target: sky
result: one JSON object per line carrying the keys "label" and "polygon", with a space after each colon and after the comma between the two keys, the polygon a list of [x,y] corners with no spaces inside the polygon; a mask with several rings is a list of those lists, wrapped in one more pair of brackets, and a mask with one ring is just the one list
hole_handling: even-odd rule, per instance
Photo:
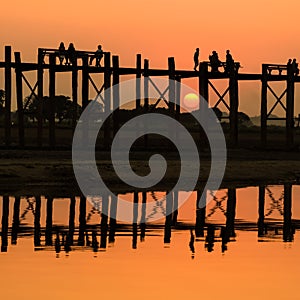
{"label": "sky", "polygon": [[[21,51],[23,61],[36,61],[38,47],[57,48],[61,40],[67,45],[72,41],[76,48],[82,50],[96,50],[97,44],[102,44],[105,51],[111,51],[113,55],[120,55],[120,66],[134,67],[136,54],[141,53],[143,58],[150,59],[150,67],[159,68],[166,68],[169,55],[175,57],[176,68],[189,70],[193,68],[193,54],[196,47],[200,47],[200,60],[206,60],[213,49],[219,53],[220,58],[224,60],[226,49],[230,49],[235,60],[240,61],[242,66],[241,72],[248,73],[261,73],[261,63],[272,63],[285,64],[289,58],[299,57],[300,51],[300,43],[298,39],[298,15],[300,4],[299,0],[255,0],[249,1],[227,0],[204,1],[194,0],[154,0],[150,1],[126,0],[105,1],[93,0],[87,1],[85,5],[81,2],[67,0],[63,1],[16,0],[3,2],[1,7],[0,54],[0,59],[3,59],[4,45],[11,45],[14,51]],[[240,87],[240,110],[252,115],[258,114],[260,106],[260,83],[241,82]],[[69,88],[64,80],[60,93],[66,93]],[[221,92],[224,88],[224,84],[220,84]],[[186,82],[196,87],[196,83]]]}

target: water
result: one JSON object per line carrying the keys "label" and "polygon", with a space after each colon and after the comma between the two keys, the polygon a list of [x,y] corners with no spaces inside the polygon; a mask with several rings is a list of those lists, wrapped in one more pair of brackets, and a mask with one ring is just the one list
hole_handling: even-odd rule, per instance
{"label": "water", "polygon": [[[300,273],[300,238],[299,234],[300,204],[299,200],[300,186],[294,185],[284,186],[252,187],[220,190],[217,195],[205,208],[205,227],[203,223],[204,210],[196,210],[197,192],[193,192],[190,198],[178,211],[177,220],[176,215],[145,225],[139,224],[141,214],[137,215],[137,223],[110,224],[110,219],[100,216],[104,204],[100,202],[94,207],[83,198],[77,197],[73,198],[27,197],[1,197],[0,217],[2,216],[0,267],[1,299],[71,299],[104,297],[108,299],[181,299],[208,297],[214,299],[299,299],[297,285]],[[147,201],[161,197],[165,192],[146,193]],[[262,214],[262,198],[266,198]],[[41,203],[40,216],[38,212],[39,198]],[[129,193],[125,197],[133,199],[133,194]],[[138,197],[142,200],[142,192]],[[8,226],[6,231],[6,219]]]}

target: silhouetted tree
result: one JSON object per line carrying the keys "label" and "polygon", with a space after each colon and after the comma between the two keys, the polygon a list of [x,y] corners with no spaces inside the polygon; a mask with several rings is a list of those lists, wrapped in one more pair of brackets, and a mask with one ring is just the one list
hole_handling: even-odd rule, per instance
{"label": "silhouetted tree", "polygon": [[243,112],[238,112],[238,121],[239,125],[243,125],[249,127],[249,126],[253,126],[253,124],[249,116]]}

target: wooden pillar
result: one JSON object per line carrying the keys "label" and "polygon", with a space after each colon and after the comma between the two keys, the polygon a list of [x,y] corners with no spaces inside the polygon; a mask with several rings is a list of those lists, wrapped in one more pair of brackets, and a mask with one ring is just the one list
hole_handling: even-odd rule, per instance
{"label": "wooden pillar", "polygon": [[75,222],[75,213],[76,201],[75,197],[71,197],[70,199],[69,214],[69,229],[68,238],[68,242],[70,246],[73,245],[74,240]]}
{"label": "wooden pillar", "polygon": [[43,142],[43,98],[44,94],[43,89],[43,82],[44,82],[43,78],[43,74],[44,70],[43,71],[44,54],[43,49],[38,48],[38,65],[37,76],[38,84],[37,88],[38,98],[38,105],[37,120],[38,124],[37,133],[37,142],[39,147],[41,147]]}
{"label": "wooden pillar", "polygon": [[41,227],[40,223],[41,213],[41,198],[42,197],[38,196],[34,198],[36,203],[35,206],[34,226],[34,246],[37,247],[41,245]]}
{"label": "wooden pillar", "polygon": [[84,239],[86,227],[86,197],[82,196],[80,198],[79,216],[79,227],[78,244],[80,246],[84,246]]}
{"label": "wooden pillar", "polygon": [[77,123],[77,118],[78,114],[77,110],[78,102],[78,73],[77,60],[76,57],[72,63],[72,98],[73,102],[72,119],[72,129],[75,130]]}
{"label": "wooden pillar", "polygon": [[55,88],[56,90],[55,83],[55,74],[56,58],[54,54],[50,54],[49,61],[50,64],[49,69],[49,143],[50,147],[55,147]]}
{"label": "wooden pillar", "polygon": [[285,184],[284,187],[284,215],[283,234],[283,239],[285,242],[289,242],[293,241],[293,236],[292,217],[292,185],[290,184]]}
{"label": "wooden pillar", "polygon": [[[200,200],[201,200],[202,191],[197,190],[199,191],[195,192],[197,193],[196,206],[196,218],[195,233],[196,237],[204,237],[204,228],[206,224],[205,220],[206,218],[206,202],[204,206],[201,202],[201,206],[200,204]],[[203,193],[205,193],[205,200],[206,198],[206,189]]]}
{"label": "wooden pillar", "polygon": [[142,241],[144,241],[146,232],[146,208],[147,194],[144,190],[142,193],[142,208],[141,217],[140,230],[141,228],[140,239]]}
{"label": "wooden pillar", "polygon": [[134,197],[133,214],[133,226],[132,245],[132,249],[136,249],[137,247],[137,237],[138,233],[137,226],[138,214],[138,210],[139,196],[138,192],[134,192]]}
{"label": "wooden pillar", "polygon": [[112,194],[111,199],[110,211],[110,215],[109,238],[109,243],[114,243],[115,241],[115,236],[117,221],[116,222],[117,214],[117,207],[118,199],[116,195]]}
{"label": "wooden pillar", "polygon": [[16,245],[17,244],[17,240],[19,228],[20,220],[19,222],[20,212],[20,197],[15,197],[14,204],[13,216],[13,220],[11,236],[11,243],[12,245]]}
{"label": "wooden pillar", "polygon": [[88,60],[88,56],[86,55],[84,55],[82,59],[82,109],[84,110],[88,104],[89,96],[89,79]]}
{"label": "wooden pillar", "polygon": [[9,196],[3,196],[2,215],[2,220],[1,239],[1,252],[7,252],[8,240],[8,226],[9,208]]}
{"label": "wooden pillar", "polygon": [[176,95],[175,88],[175,62],[174,57],[169,57],[168,59],[168,63],[169,81],[169,110],[171,115],[174,116],[175,112]]}
{"label": "wooden pillar", "polygon": [[230,110],[229,114],[230,126],[230,141],[232,146],[237,146],[238,142],[238,107],[239,103],[238,94],[238,87],[237,72],[233,67],[230,71],[229,78],[229,94]]}
{"label": "wooden pillar", "polygon": [[107,240],[108,222],[108,215],[109,199],[108,195],[103,195],[102,200],[102,205],[101,222],[100,226],[101,230],[100,247],[101,249],[105,249],[107,245]]}
{"label": "wooden pillar", "polygon": [[145,111],[148,111],[149,107],[149,61],[148,59],[144,59],[144,107]]}
{"label": "wooden pillar", "polygon": [[114,56],[112,57],[113,63],[113,129],[114,135],[116,134],[119,128],[119,121],[120,123],[119,116],[120,96],[119,77],[119,58],[118,56]]}
{"label": "wooden pillar", "polygon": [[290,69],[289,71],[288,69],[287,79],[287,83],[286,104],[286,144],[287,148],[291,148],[293,146],[294,142],[294,88],[295,90],[294,81],[294,76]]}
{"label": "wooden pillar", "polygon": [[[200,63],[199,72],[199,93],[206,101],[208,107],[209,100],[209,96],[208,73],[208,63],[206,62],[202,62]],[[200,108],[201,110],[201,107]]]}
{"label": "wooden pillar", "polygon": [[258,221],[258,237],[260,237],[264,235],[264,221],[265,203],[265,186],[259,186],[259,199],[258,212],[259,216]]}
{"label": "wooden pillar", "polygon": [[53,217],[53,199],[52,197],[48,197],[47,199],[46,210],[46,229],[45,236],[46,246],[52,246],[52,235]]}
{"label": "wooden pillar", "polygon": [[137,54],[136,59],[136,109],[140,109],[141,105],[141,73],[142,75],[141,66],[141,54]]}
{"label": "wooden pillar", "polygon": [[176,99],[175,116],[176,120],[178,120],[180,119],[180,115],[181,99],[181,78],[178,76],[176,76],[176,89],[175,87],[176,93]]}
{"label": "wooden pillar", "polygon": [[267,138],[267,95],[268,83],[267,79],[268,79],[267,69],[267,65],[263,64],[262,67],[262,78],[261,97],[261,142],[262,146],[266,146]]}
{"label": "wooden pillar", "polygon": [[166,216],[165,220],[164,237],[164,243],[168,243],[167,244],[171,242],[171,233],[172,219],[173,201],[173,197],[172,193],[168,192],[167,191],[166,200]]}
{"label": "wooden pillar", "polygon": [[106,117],[111,113],[111,89],[110,91],[111,85],[111,54],[108,52],[106,52],[104,58],[104,111],[106,120],[104,126],[104,144],[106,149],[110,143],[110,141],[111,119]]}
{"label": "wooden pillar", "polygon": [[15,67],[16,75],[16,94],[17,102],[18,122],[19,143],[19,144],[22,148],[24,145],[24,121],[23,100],[23,87],[22,76],[21,61],[21,57],[20,52],[15,52],[15,57],[16,69]]}
{"label": "wooden pillar", "polygon": [[11,86],[12,82],[11,61],[11,46],[5,46],[5,104],[5,142],[6,146],[9,146],[11,142],[11,91],[12,87]]}
{"label": "wooden pillar", "polygon": [[228,191],[228,196],[226,214],[226,225],[227,237],[235,237],[235,231],[234,226],[235,220],[236,200],[236,189],[234,188],[229,188]]}

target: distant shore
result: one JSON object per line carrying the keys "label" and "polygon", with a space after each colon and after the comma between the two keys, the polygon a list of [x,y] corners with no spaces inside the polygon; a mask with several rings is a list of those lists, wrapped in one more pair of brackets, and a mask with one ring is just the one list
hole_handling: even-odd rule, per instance
{"label": "distant shore", "polygon": [[[0,187],[1,195],[44,195],[63,196],[80,195],[80,190],[77,184],[73,171],[71,156],[71,151],[58,151],[2,150],[0,156]],[[284,152],[280,151],[276,152],[238,149],[229,151],[225,175],[221,187],[237,187],[286,183],[284,182],[300,183],[300,165],[299,152]],[[99,156],[98,164],[101,164],[101,176],[106,183],[113,187],[114,192],[123,193],[128,192],[133,190],[116,178],[113,168],[110,163],[108,152],[102,152]],[[177,181],[177,176],[180,169],[180,163],[175,155],[168,153],[169,162],[168,166],[168,170],[165,177],[153,190],[165,190],[175,185]],[[144,160],[145,152],[135,154],[134,158],[131,162],[131,166],[137,173],[146,174],[148,169],[147,161]],[[203,187],[210,170],[210,162],[209,155],[204,155],[201,159],[201,168],[200,177],[196,188]]]}

